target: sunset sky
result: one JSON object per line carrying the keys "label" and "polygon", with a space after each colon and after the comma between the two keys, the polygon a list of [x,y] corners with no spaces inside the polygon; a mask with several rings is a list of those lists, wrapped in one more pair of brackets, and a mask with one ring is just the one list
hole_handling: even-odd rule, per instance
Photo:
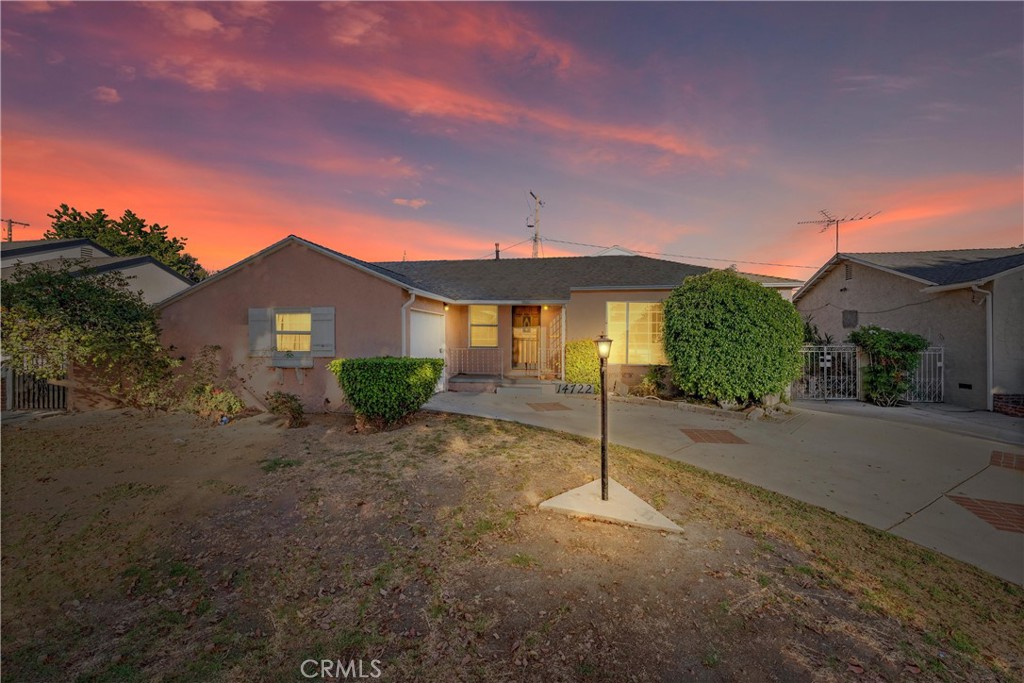
{"label": "sunset sky", "polygon": [[[834,253],[834,232],[799,224],[826,209],[841,217],[879,211],[878,217],[841,226],[842,252],[1016,246],[1024,237],[1024,3],[980,3],[254,3],[2,3],[2,217],[31,223],[15,229],[15,239],[38,239],[59,203],[119,215],[127,208],[188,240],[188,248],[208,269],[221,269],[291,233],[366,260],[480,258],[528,238],[529,189],[542,196],[541,228],[547,256],[597,252],[565,241],[682,255],[675,260],[806,279],[815,271],[761,263],[819,266]],[[527,242],[502,256],[529,256]]]}

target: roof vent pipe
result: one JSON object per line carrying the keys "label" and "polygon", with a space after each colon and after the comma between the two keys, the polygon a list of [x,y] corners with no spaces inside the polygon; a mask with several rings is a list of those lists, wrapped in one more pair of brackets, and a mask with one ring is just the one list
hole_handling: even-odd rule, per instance
{"label": "roof vent pipe", "polygon": [[495,248],[495,260],[499,260],[500,258],[499,242],[495,242],[494,244]]}

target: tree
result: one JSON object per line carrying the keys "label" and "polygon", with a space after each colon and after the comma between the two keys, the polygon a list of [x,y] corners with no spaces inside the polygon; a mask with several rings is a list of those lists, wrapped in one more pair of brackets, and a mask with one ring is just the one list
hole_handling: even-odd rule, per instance
{"label": "tree", "polygon": [[25,264],[17,266],[4,284],[0,331],[3,335],[5,363],[44,379],[61,379],[72,365],[90,376],[90,384],[101,386],[133,406],[156,406],[163,402],[172,369],[176,364],[160,345],[156,313],[137,292],[132,291],[126,278],[119,273],[96,273],[85,267],[86,260],[61,260],[58,265]]}
{"label": "tree", "polygon": [[54,214],[47,214],[52,220],[51,227],[44,235],[44,239],[89,239],[118,256],[148,255],[195,282],[206,278],[209,274],[199,263],[195,257],[185,252],[186,238],[171,237],[167,234],[168,228],[155,223],[151,225],[130,210],[126,210],[120,219],[114,220],[101,209],[85,214],[66,204],[61,204]]}
{"label": "tree", "polygon": [[805,326],[794,306],[776,293],[729,270],[722,270],[688,278],[669,295],[664,304],[664,344],[677,386],[686,393],[722,403],[736,401],[742,404],[759,400],[765,395],[782,392],[790,382],[799,376],[802,366],[800,351]]}

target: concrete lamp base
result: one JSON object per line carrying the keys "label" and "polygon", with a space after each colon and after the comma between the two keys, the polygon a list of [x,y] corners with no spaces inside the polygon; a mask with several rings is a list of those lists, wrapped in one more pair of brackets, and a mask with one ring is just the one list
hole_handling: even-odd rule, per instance
{"label": "concrete lamp base", "polygon": [[613,522],[655,530],[682,534],[683,529],[660,513],[647,503],[614,480],[609,479],[609,500],[605,501],[601,500],[601,479],[589,483],[561,494],[541,503],[538,508],[581,517]]}

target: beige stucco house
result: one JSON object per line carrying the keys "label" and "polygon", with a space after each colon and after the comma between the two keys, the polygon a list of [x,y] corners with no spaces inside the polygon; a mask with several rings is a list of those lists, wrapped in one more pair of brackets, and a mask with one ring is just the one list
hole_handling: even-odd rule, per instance
{"label": "beige stucco house", "polygon": [[[236,377],[247,400],[257,402],[270,390],[299,394],[308,412],[339,408],[343,397],[326,364],[335,357],[391,356],[444,357],[447,365],[442,387],[457,390],[485,390],[513,378],[559,379],[562,375],[564,343],[576,339],[592,339],[605,332],[614,340],[610,362],[610,383],[635,384],[652,364],[663,363],[661,303],[685,277],[708,272],[709,268],[633,255],[529,259],[416,261],[369,263],[292,235],[160,304],[164,341],[187,359],[206,346],[219,346],[222,370]],[[785,294],[797,288],[801,283],[766,276],[746,275]]]}
{"label": "beige stucco house", "polygon": [[1019,415],[1024,413],[1024,248],[836,254],[794,294],[793,300],[801,314],[838,343],[846,340],[850,332],[860,326],[872,324],[890,329],[917,333],[944,349],[944,399],[946,403]]}

